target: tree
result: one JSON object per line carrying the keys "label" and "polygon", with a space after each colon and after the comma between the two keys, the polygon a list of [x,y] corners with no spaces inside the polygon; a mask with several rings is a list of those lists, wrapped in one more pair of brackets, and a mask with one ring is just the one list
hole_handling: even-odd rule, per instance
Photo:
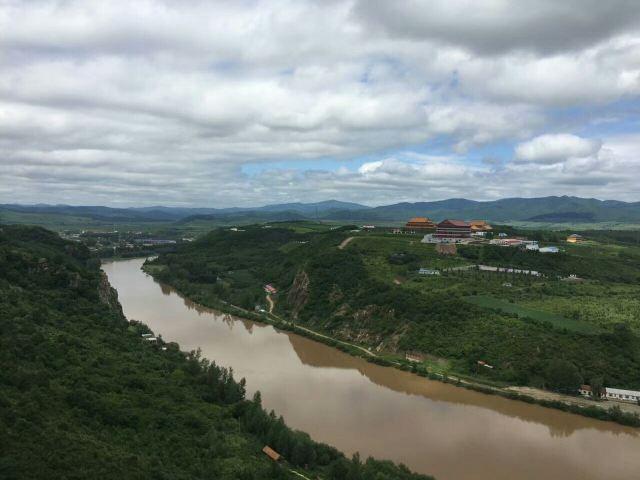
{"label": "tree", "polygon": [[602,377],[596,377],[591,379],[590,384],[592,391],[593,399],[596,400],[600,399],[603,390],[604,382]]}
{"label": "tree", "polygon": [[550,362],[545,370],[545,375],[547,386],[549,389],[570,393],[575,393],[575,392],[583,382],[583,378],[577,368],[574,364],[565,360],[557,359]]}

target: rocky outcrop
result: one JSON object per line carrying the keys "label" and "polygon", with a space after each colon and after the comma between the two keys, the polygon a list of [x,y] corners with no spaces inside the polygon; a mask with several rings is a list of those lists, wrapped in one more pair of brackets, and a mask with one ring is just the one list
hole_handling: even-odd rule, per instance
{"label": "rocky outcrop", "polygon": [[100,301],[105,304],[109,306],[109,308],[117,312],[124,317],[124,316],[121,304],[119,303],[117,290],[112,287],[109,282],[106,273],[100,270],[100,277],[98,287],[98,296]]}
{"label": "rocky outcrop", "polygon": [[347,314],[347,309],[343,306],[336,313],[343,317],[343,321],[338,329],[332,333],[340,339],[351,342],[367,345],[378,351],[397,352],[399,349],[399,342],[408,329],[407,325],[396,325],[396,330],[391,334],[385,330],[381,330],[381,322],[386,325],[393,321],[394,315],[393,309],[374,305],[370,305],[366,307]]}
{"label": "rocky outcrop", "polygon": [[287,301],[291,308],[292,314],[292,318],[296,319],[299,313],[304,307],[308,300],[309,296],[309,292],[310,280],[308,275],[304,270],[298,272],[295,277],[287,297]]}

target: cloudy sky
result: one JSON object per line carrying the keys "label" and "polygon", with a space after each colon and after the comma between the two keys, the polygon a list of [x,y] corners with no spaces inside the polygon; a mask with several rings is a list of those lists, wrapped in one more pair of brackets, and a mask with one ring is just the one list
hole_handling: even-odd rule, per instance
{"label": "cloudy sky", "polygon": [[95,1],[0,0],[0,203],[47,203],[127,205],[247,206],[288,201],[351,200],[371,205],[461,197],[483,200],[510,196],[573,195],[639,201],[640,193],[640,0],[411,0],[171,1],[167,0]]}

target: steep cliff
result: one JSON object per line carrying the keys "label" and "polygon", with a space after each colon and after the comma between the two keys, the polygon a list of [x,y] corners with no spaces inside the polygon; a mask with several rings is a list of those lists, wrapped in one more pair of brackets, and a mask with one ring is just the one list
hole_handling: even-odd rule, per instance
{"label": "steep cliff", "polygon": [[119,303],[117,290],[110,285],[107,275],[102,271],[100,271],[100,274],[98,286],[98,296],[101,303],[105,304],[113,311],[118,313],[124,317],[124,315],[121,304]]}
{"label": "steep cliff", "polygon": [[307,273],[303,270],[297,273],[287,296],[287,301],[291,309],[293,319],[297,319],[299,313],[305,306],[309,298],[310,279]]}

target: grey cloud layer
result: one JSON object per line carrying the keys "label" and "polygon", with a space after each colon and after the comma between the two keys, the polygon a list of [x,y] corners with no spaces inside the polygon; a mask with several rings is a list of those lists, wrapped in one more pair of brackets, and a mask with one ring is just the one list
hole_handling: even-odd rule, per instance
{"label": "grey cloud layer", "polygon": [[[137,2],[43,1],[0,1],[0,202],[31,202],[248,205],[282,199],[305,200],[311,188],[318,200],[333,196],[377,203],[412,194],[413,199],[468,195],[484,198],[521,192],[520,179],[538,169],[542,178],[549,172],[564,181],[531,187],[531,192],[546,193],[557,184],[579,186],[581,168],[586,182],[601,187],[599,195],[634,196],[638,192],[614,171],[632,157],[625,149],[636,137],[627,137],[624,143],[584,139],[555,128],[551,111],[569,106],[600,105],[640,95],[640,47],[638,2],[545,2],[489,2],[480,10],[467,1],[403,2],[339,1],[173,2],[146,0]],[[477,167],[461,157],[476,148],[503,141],[521,142],[511,163]],[[316,160],[330,158],[345,162],[363,155],[381,155],[388,159],[363,171],[318,171]],[[244,165],[284,160],[307,161],[310,169],[304,173],[270,169],[256,176],[242,174]],[[409,153],[413,145],[447,145],[453,157],[415,160]],[[480,178],[486,187],[472,191]]]}
{"label": "grey cloud layer", "polygon": [[436,40],[460,46],[481,53],[496,54],[518,49],[549,53],[589,47],[614,35],[632,32],[640,26],[640,3],[634,0],[612,0],[608,1],[592,0],[523,0],[478,2],[471,0],[454,1],[444,0],[410,0],[403,2],[391,2],[384,0],[357,0],[354,12],[358,18],[391,36],[427,40]]}

